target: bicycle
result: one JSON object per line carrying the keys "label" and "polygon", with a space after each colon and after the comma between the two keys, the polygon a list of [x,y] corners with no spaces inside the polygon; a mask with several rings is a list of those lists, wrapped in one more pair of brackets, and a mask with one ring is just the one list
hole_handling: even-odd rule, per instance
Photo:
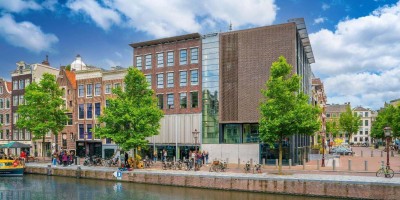
{"label": "bicycle", "polygon": [[253,169],[253,173],[257,172],[258,173],[262,173],[261,168],[261,164],[256,164]]}
{"label": "bicycle", "polygon": [[380,168],[376,173],[376,176],[379,177],[383,175],[385,175],[385,178],[392,178],[394,175],[394,171],[392,169],[391,170],[389,166],[386,166],[386,167],[382,164]]}
{"label": "bicycle", "polygon": [[245,164],[245,165],[244,169],[245,173],[249,173],[251,168],[249,161]]}

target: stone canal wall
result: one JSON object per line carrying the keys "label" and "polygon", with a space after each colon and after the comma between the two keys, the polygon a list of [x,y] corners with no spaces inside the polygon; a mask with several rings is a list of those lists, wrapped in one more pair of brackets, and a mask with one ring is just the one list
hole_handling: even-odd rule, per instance
{"label": "stone canal wall", "polygon": [[[331,197],[348,198],[377,199],[400,199],[400,179],[396,178],[390,179],[370,177],[344,176],[329,176],[335,178],[326,178],[330,175],[323,175],[305,174],[299,175],[281,176],[266,174],[256,174],[220,173],[220,174],[204,172],[184,172],[166,171],[137,170],[130,172],[123,172],[121,181],[140,183],[165,185],[212,189],[233,190],[254,192],[277,193],[282,194],[301,195]],[[114,171],[108,170],[81,169],[83,170],[60,168],[36,167],[28,166],[24,172],[31,174],[37,174],[85,178],[107,180],[118,180],[113,175]]]}

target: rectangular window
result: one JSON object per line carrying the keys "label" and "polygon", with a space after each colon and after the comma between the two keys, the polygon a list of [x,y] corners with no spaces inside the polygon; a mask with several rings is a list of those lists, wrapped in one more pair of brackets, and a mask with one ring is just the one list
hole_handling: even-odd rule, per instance
{"label": "rectangular window", "polygon": [[151,60],[151,56],[152,58],[151,54],[149,55],[145,55],[145,69],[151,69],[152,66],[151,63],[152,65]]}
{"label": "rectangular window", "polygon": [[193,108],[197,108],[198,106],[198,92],[191,92],[191,107]]}
{"label": "rectangular window", "polygon": [[87,139],[92,139],[92,134],[93,136],[92,131],[92,124],[87,124],[87,130],[86,128],[87,132]]}
{"label": "rectangular window", "polygon": [[102,104],[98,103],[95,103],[95,114],[96,118],[100,116],[101,112],[101,106],[100,105]]}
{"label": "rectangular window", "polygon": [[121,85],[120,83],[115,83],[114,86],[114,88],[118,88],[122,86]]}
{"label": "rectangular window", "polygon": [[84,139],[84,132],[85,134],[84,128],[84,124],[79,124],[79,137],[80,139]]}
{"label": "rectangular window", "polygon": [[13,124],[16,124],[19,118],[18,113],[14,113],[13,116]]}
{"label": "rectangular window", "polygon": [[100,96],[101,94],[101,83],[96,83],[95,86],[95,96]]}
{"label": "rectangular window", "polygon": [[198,70],[192,70],[189,72],[191,72],[190,76],[191,80],[191,85],[198,85]]}
{"label": "rectangular window", "polygon": [[66,125],[70,126],[73,125],[73,115],[74,114],[70,113],[65,114],[67,115],[67,121]]}
{"label": "rectangular window", "polygon": [[23,105],[24,103],[24,95],[20,95],[19,98],[19,105]]}
{"label": "rectangular window", "polygon": [[106,144],[111,144],[112,140],[111,138],[106,138]]}
{"label": "rectangular window", "polygon": [[258,143],[259,141],[259,135],[258,128],[258,124],[243,124],[243,140],[242,138],[243,143]]}
{"label": "rectangular window", "polygon": [[163,94],[157,94],[157,102],[159,109],[163,109],[163,102],[164,104]]}
{"label": "rectangular window", "polygon": [[30,84],[30,79],[25,79],[25,87],[28,87]]}
{"label": "rectangular window", "polygon": [[198,48],[191,48],[191,63],[198,63]]}
{"label": "rectangular window", "polygon": [[78,109],[79,116],[79,119],[84,119],[84,104],[79,104],[79,109],[78,107],[79,111]]}
{"label": "rectangular window", "polygon": [[357,142],[357,137],[354,137],[354,142]]}
{"label": "rectangular window", "polygon": [[170,66],[174,66],[174,52],[172,51],[168,52],[167,53],[167,65]]}
{"label": "rectangular window", "polygon": [[83,97],[84,95],[84,85],[79,85],[78,88],[78,97]]}
{"label": "rectangular window", "polygon": [[11,139],[10,136],[10,130],[8,129],[6,129],[6,132],[5,139],[9,140],[7,139]]}
{"label": "rectangular window", "polygon": [[368,135],[368,131],[365,131],[365,135]]}
{"label": "rectangular window", "polygon": [[180,93],[180,108],[187,108],[187,93]]}
{"label": "rectangular window", "polygon": [[91,119],[93,117],[92,113],[93,115],[93,110],[92,103],[87,103],[86,109],[88,110],[86,111],[87,113],[86,117],[89,119]]}
{"label": "rectangular window", "polygon": [[173,109],[174,107],[174,94],[167,94],[167,103],[168,109]]}
{"label": "rectangular window", "polygon": [[18,81],[14,80],[16,81],[13,81],[13,90],[18,90]]}
{"label": "rectangular window", "polygon": [[105,89],[105,94],[110,94],[111,92],[111,84],[106,84]]}
{"label": "rectangular window", "polygon": [[86,91],[86,96],[88,97],[92,97],[93,91],[93,84],[87,84],[89,85],[85,85],[87,86]]}
{"label": "rectangular window", "polygon": [[162,53],[157,53],[157,67],[164,67],[164,59],[163,55],[165,54]]}
{"label": "rectangular window", "polygon": [[0,109],[3,109],[4,107],[4,99],[0,99]]}
{"label": "rectangular window", "polygon": [[0,140],[4,140],[3,133],[4,132],[1,128],[0,133]]}
{"label": "rectangular window", "polygon": [[109,107],[110,103],[109,105],[109,100],[106,100],[105,103],[105,107]]}
{"label": "rectangular window", "polygon": [[24,80],[19,80],[19,89],[24,89]]}
{"label": "rectangular window", "polygon": [[3,94],[3,86],[0,86],[0,94]]}
{"label": "rectangular window", "polygon": [[365,117],[368,117],[368,112],[365,112]]}
{"label": "rectangular window", "polygon": [[180,65],[184,65],[187,64],[187,50],[185,49],[181,49],[180,52],[180,63],[179,61]]}
{"label": "rectangular window", "polygon": [[13,134],[12,138],[13,136],[13,140],[18,140],[18,130],[14,130],[12,136]]}
{"label": "rectangular window", "polygon": [[365,126],[368,126],[369,125],[368,120],[365,120]]}
{"label": "rectangular window", "polygon": [[187,71],[180,71],[180,87],[182,87],[187,86]]}
{"label": "rectangular window", "polygon": [[172,72],[168,72],[167,75],[167,87],[169,88],[174,87],[174,73]]}
{"label": "rectangular window", "polygon": [[10,107],[10,99],[8,97],[6,100],[6,109],[9,109]]}
{"label": "rectangular window", "polygon": [[140,70],[142,70],[142,57],[141,56],[137,56],[136,59],[136,67]]}
{"label": "rectangular window", "polygon": [[362,129],[360,132],[359,130],[359,135],[362,135],[363,133]]}
{"label": "rectangular window", "polygon": [[149,87],[147,87],[151,89],[152,84],[151,86],[152,82],[151,84],[151,76],[152,75],[148,74],[146,75],[145,75],[147,83],[149,84]]}
{"label": "rectangular window", "polygon": [[18,106],[19,105],[18,102],[18,98],[20,97],[16,96],[13,96],[13,106]]}
{"label": "rectangular window", "polygon": [[0,114],[0,124],[3,124],[4,123],[4,119],[2,118],[4,118],[3,114]]}
{"label": "rectangular window", "polygon": [[157,88],[164,88],[164,78],[163,73],[159,73],[161,74],[157,74]]}
{"label": "rectangular window", "polygon": [[10,114],[6,114],[5,117],[6,115],[5,120],[5,124],[10,124]]}
{"label": "rectangular window", "polygon": [[18,133],[19,133],[19,140],[24,140],[24,136],[23,131],[21,128]]}
{"label": "rectangular window", "polygon": [[25,140],[31,140],[30,133],[29,131],[25,130]]}

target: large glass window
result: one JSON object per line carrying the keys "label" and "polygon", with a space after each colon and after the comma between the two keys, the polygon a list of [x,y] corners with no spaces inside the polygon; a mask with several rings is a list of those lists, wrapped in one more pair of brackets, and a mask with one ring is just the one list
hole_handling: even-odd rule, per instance
{"label": "large glass window", "polygon": [[93,110],[92,103],[87,103],[87,108],[86,106],[87,112],[86,118],[87,117],[89,119],[91,119],[93,117],[92,113],[93,115]]}
{"label": "large glass window", "polygon": [[258,124],[243,124],[243,143],[258,143],[259,141],[259,135],[258,128]]}
{"label": "large glass window", "polygon": [[230,144],[232,144],[241,143],[240,138],[240,132],[241,134],[240,125],[238,124],[223,124],[223,134],[224,132],[223,139],[223,143]]}
{"label": "large glass window", "polygon": [[19,105],[23,105],[25,103],[24,100],[24,95],[20,95],[19,98]]}
{"label": "large glass window", "polygon": [[151,88],[152,84],[151,77],[152,77],[151,74],[146,74],[148,75],[145,75],[147,83],[149,84],[149,88]]}
{"label": "large glass window", "polygon": [[174,94],[167,94],[167,103],[168,109],[173,109],[174,107]]}
{"label": "large glass window", "polygon": [[79,85],[78,88],[78,97],[83,97],[84,95],[84,85]]}
{"label": "large glass window", "polygon": [[87,132],[87,139],[92,139],[92,134],[93,136],[92,131],[92,124],[87,124],[87,130],[86,128]]}
{"label": "large glass window", "polygon": [[164,56],[162,55],[164,55],[162,51],[161,53],[157,53],[157,67],[164,67]]}
{"label": "large glass window", "polygon": [[105,89],[105,94],[110,94],[111,93],[112,85],[110,84],[106,84]]}
{"label": "large glass window", "polygon": [[187,108],[187,93],[180,93],[180,108]]}
{"label": "large glass window", "polygon": [[189,93],[191,94],[191,108],[197,108],[198,106],[198,92],[193,92]]}
{"label": "large glass window", "polygon": [[18,90],[18,81],[14,80],[16,81],[13,81],[13,90]]}
{"label": "large glass window", "polygon": [[145,69],[151,69],[152,65],[151,64],[151,56],[152,58],[151,54],[147,55],[145,57]]}
{"label": "large glass window", "polygon": [[184,65],[187,64],[187,50],[185,49],[181,49],[180,52],[180,63],[179,61],[180,65]]}
{"label": "large glass window", "polygon": [[5,124],[9,124],[10,122],[10,114],[6,114],[5,116],[6,116]]}
{"label": "large glass window", "polygon": [[17,96],[13,96],[13,106],[18,106],[19,105],[18,102],[18,98],[20,98],[16,95]]}
{"label": "large glass window", "polygon": [[6,100],[6,108],[10,108],[10,99],[8,97]]}
{"label": "large glass window", "polygon": [[0,109],[3,109],[4,107],[4,99],[0,99]]}
{"label": "large glass window", "polygon": [[167,87],[169,88],[174,87],[174,73],[172,72],[168,72],[167,75]]}
{"label": "large glass window", "polygon": [[101,94],[101,83],[96,83],[95,86],[95,96],[100,96]]}
{"label": "large glass window", "polygon": [[3,114],[0,114],[0,124],[3,124],[4,123]]}
{"label": "large glass window", "polygon": [[187,86],[187,71],[180,71],[180,86],[182,87]]}
{"label": "large glass window", "polygon": [[163,94],[157,94],[157,99],[158,107],[161,109],[163,109],[163,102],[164,104]]}
{"label": "large glass window", "polygon": [[369,124],[368,120],[365,120],[365,126],[368,126]]}
{"label": "large glass window", "polygon": [[191,63],[198,63],[198,48],[191,48]]}
{"label": "large glass window", "polygon": [[98,117],[100,116],[101,112],[101,103],[95,103],[95,116]]}
{"label": "large glass window", "polygon": [[136,67],[140,70],[142,70],[142,57],[141,56],[137,56],[136,59]]}
{"label": "large glass window", "polygon": [[157,88],[164,88],[164,78],[163,73],[159,73],[161,74],[157,74]]}
{"label": "large glass window", "polygon": [[191,72],[190,77],[191,75],[190,79],[191,77],[191,85],[198,85],[198,70],[192,70],[189,72]]}
{"label": "large glass window", "polygon": [[167,65],[170,66],[174,66],[174,52],[172,51],[168,52],[167,53]]}
{"label": "large glass window", "polygon": [[80,119],[84,119],[84,104],[79,104],[78,109],[79,120]]}
{"label": "large glass window", "polygon": [[85,133],[84,128],[84,124],[79,124],[79,137],[80,139],[84,139],[84,131]]}
{"label": "large glass window", "polygon": [[24,89],[24,80],[19,80],[19,89]]}
{"label": "large glass window", "polygon": [[86,87],[87,85],[86,92],[86,96],[88,97],[92,97],[93,91],[93,84],[87,84]]}

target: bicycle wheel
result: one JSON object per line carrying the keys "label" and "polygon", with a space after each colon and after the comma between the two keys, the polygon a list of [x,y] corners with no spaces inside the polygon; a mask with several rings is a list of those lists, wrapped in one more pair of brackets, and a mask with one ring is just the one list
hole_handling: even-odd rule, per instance
{"label": "bicycle wheel", "polygon": [[394,171],[392,169],[388,169],[386,174],[384,175],[388,178],[393,178],[394,175]]}
{"label": "bicycle wheel", "polygon": [[384,173],[385,172],[381,169],[380,169],[376,172],[376,176],[379,177],[383,175]]}

